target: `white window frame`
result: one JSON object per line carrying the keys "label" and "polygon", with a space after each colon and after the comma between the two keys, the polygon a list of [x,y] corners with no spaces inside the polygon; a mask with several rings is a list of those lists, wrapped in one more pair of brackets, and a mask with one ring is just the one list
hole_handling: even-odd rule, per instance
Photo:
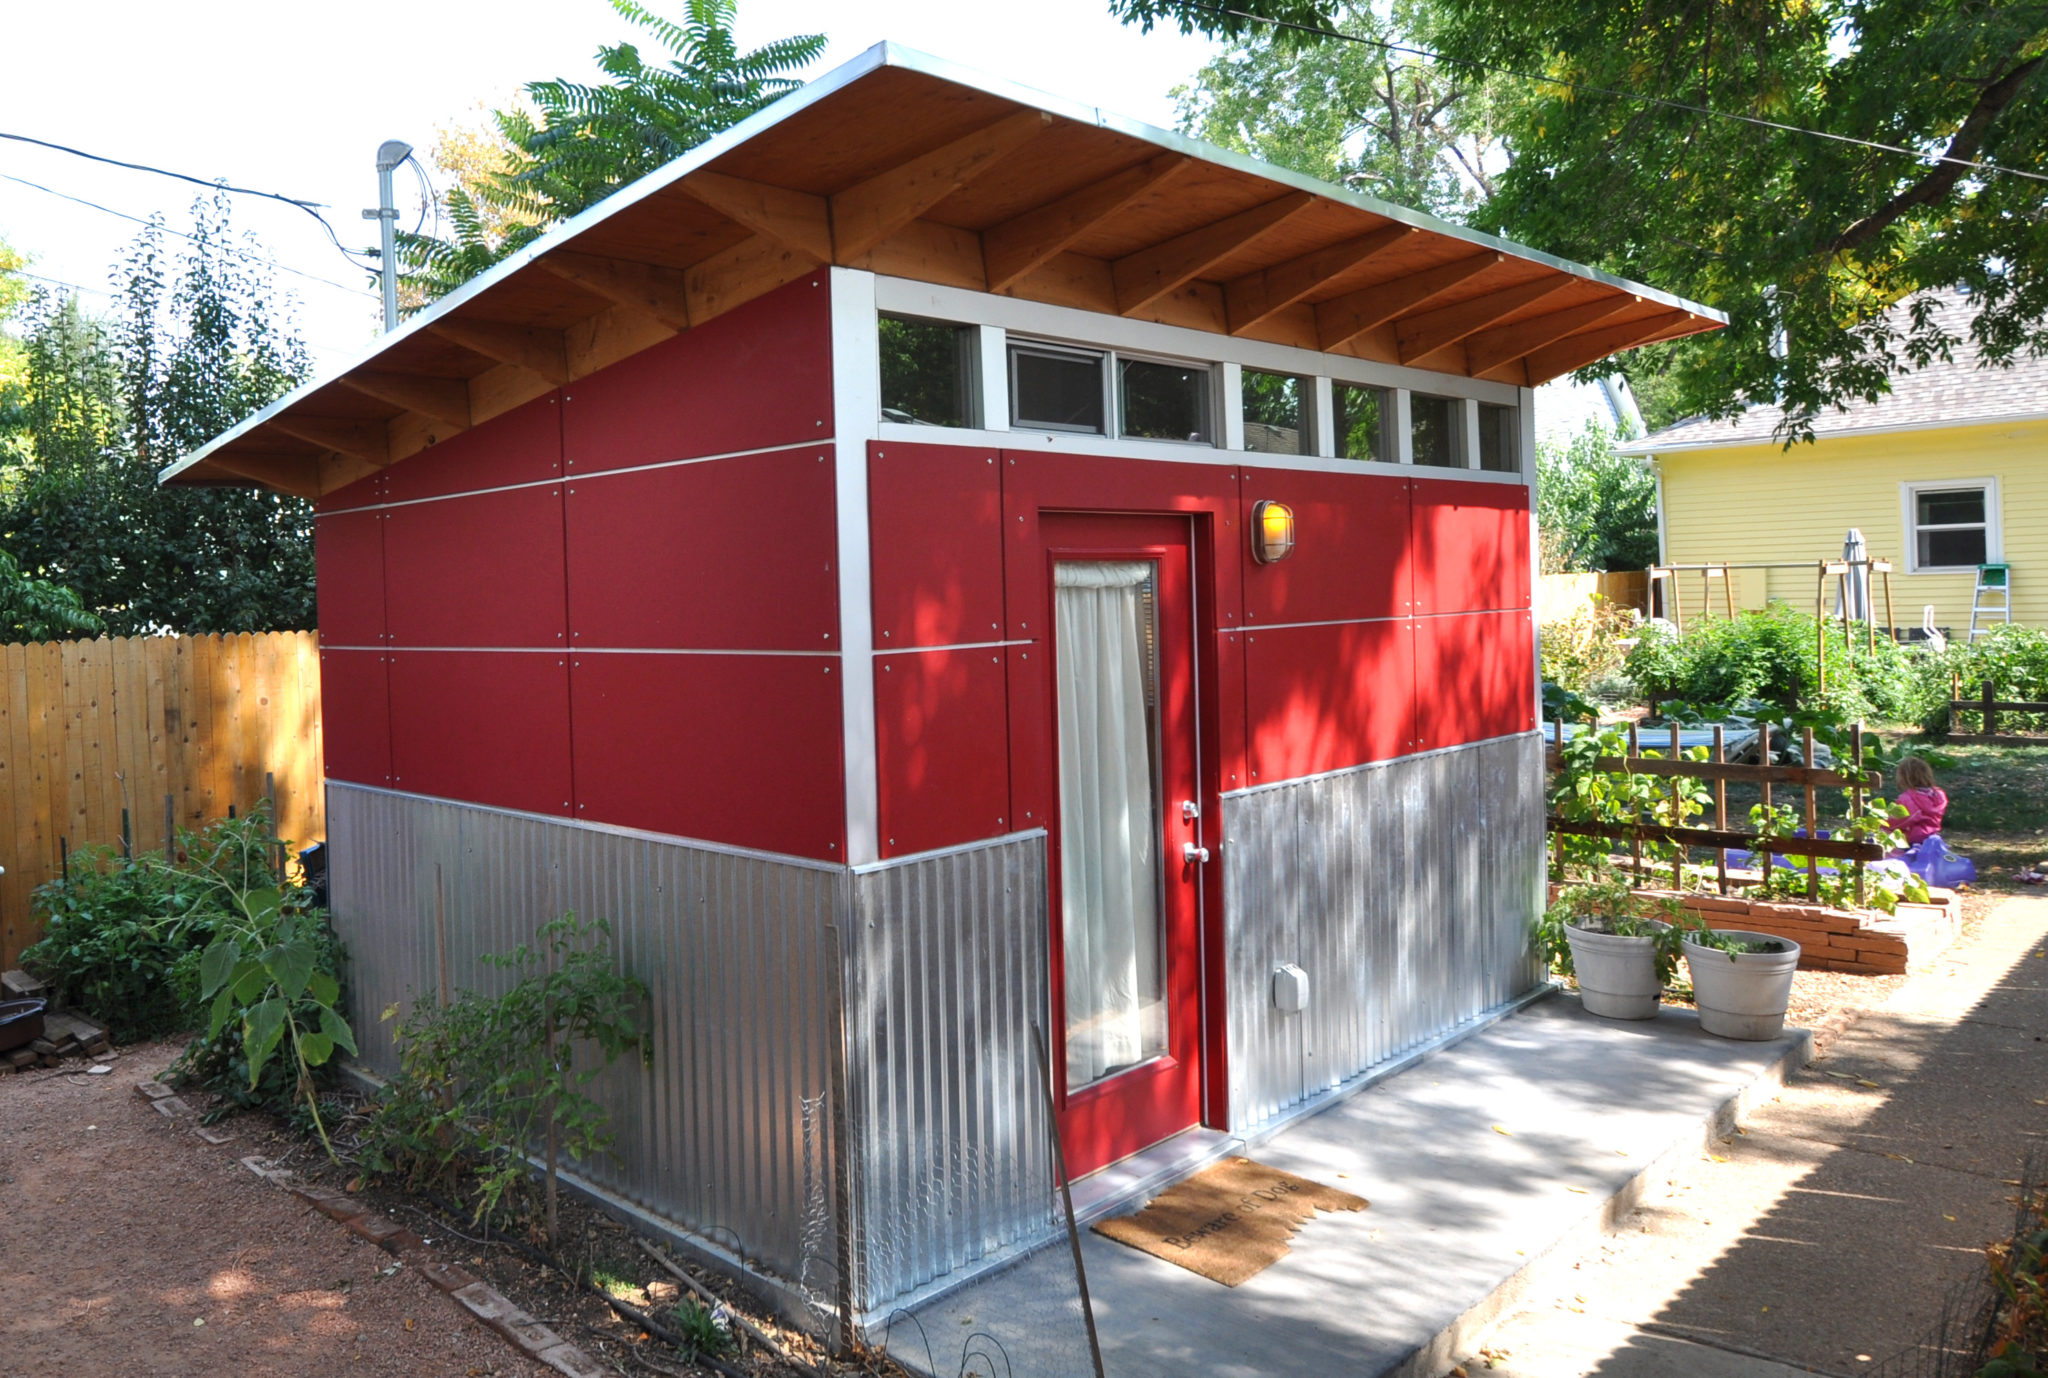
{"label": "white window frame", "polygon": [[[1901,483],[1902,527],[1904,535],[1906,570],[1908,574],[1953,574],[1976,571],[1974,565],[1921,566],[1918,556],[1917,498],[1924,492],[1943,492],[1978,488],[1984,491],[1986,563],[2003,563],[2001,504],[1997,478],[1960,478],[1954,479],[1911,481]],[[1932,530],[1968,529],[1975,524],[1953,524],[1928,528]]]}
{"label": "white window frame", "polygon": [[1207,450],[1225,449],[1224,401],[1220,366],[1217,361],[1137,350],[1108,350],[1111,408],[1112,438],[1126,439],[1123,414],[1124,394],[1122,366],[1127,361],[1200,371],[1207,376],[1206,397],[1207,424],[1211,436],[1206,440],[1177,440],[1155,437],[1139,437],[1149,443],[1174,445]]}
{"label": "white window frame", "polygon": [[[985,344],[984,332],[971,323],[936,317],[919,316],[897,311],[877,311],[877,332],[881,318],[888,317],[913,323],[943,327],[960,332],[964,339],[967,356],[961,371],[961,385],[967,394],[962,399],[967,419],[966,428],[927,422],[901,422],[890,420],[890,424],[920,426],[935,430],[987,429],[987,420],[983,413],[984,397],[987,389],[981,352]],[[877,383],[880,388],[879,357],[877,363]]]}
{"label": "white window frame", "polygon": [[[1407,443],[1404,447],[1407,462],[1419,468],[1439,472],[1477,469],[1476,438],[1467,424],[1469,408],[1465,400],[1454,394],[1434,391],[1409,390],[1410,403],[1404,420]],[[1425,464],[1413,454],[1413,401],[1417,397],[1444,403],[1452,432],[1449,446],[1452,463],[1448,465]]]}
{"label": "white window frame", "polygon": [[[1009,429],[1044,432],[1052,434],[1115,437],[1118,429],[1117,401],[1114,388],[1114,352],[1065,342],[1011,335],[1006,340],[1005,355],[1010,404]],[[1019,395],[1017,361],[1019,351],[1092,359],[1096,364],[1103,416],[1103,428],[1097,429],[1026,419],[1017,413]]]}

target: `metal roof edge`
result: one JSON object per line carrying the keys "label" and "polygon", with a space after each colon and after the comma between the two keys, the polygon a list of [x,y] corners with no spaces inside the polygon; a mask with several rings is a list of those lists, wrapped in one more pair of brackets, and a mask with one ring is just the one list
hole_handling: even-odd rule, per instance
{"label": "metal roof edge", "polygon": [[914,71],[1277,183],[1402,223],[1530,261],[1725,325],[1729,317],[1721,311],[1642,284],[1338,186],[1170,131],[973,69],[885,39],[564,222],[391,330],[378,335],[359,353],[295,389],[159,472],[158,484],[167,483],[297,404],[478,296],[592,226],[670,186],[729,151],[875,71],[889,67]]}
{"label": "metal roof edge", "polygon": [[[2048,407],[2040,410],[1895,423],[1871,426],[1854,426],[1816,433],[1815,441],[1848,437],[2014,424],[2028,422],[2048,422]],[[1614,446],[1614,453],[1654,458],[1658,455],[1713,450],[1730,450],[1780,444],[1773,435],[1760,438],[1748,438],[1656,444],[1649,438]]]}

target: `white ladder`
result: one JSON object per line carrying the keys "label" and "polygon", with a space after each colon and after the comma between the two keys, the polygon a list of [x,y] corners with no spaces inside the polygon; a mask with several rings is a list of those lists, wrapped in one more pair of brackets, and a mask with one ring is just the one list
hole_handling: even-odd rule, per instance
{"label": "white ladder", "polygon": [[1995,620],[2009,624],[2011,620],[2010,565],[2003,563],[1979,565],[1977,572],[1969,634],[1970,640],[1990,633],[1990,625],[1979,626],[1980,619],[1987,624]]}

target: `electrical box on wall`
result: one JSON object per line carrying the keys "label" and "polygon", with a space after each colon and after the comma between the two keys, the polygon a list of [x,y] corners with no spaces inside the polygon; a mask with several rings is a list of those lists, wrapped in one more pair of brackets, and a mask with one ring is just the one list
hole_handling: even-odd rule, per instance
{"label": "electrical box on wall", "polygon": [[1282,1014],[1299,1013],[1308,1006],[1310,995],[1308,974],[1299,966],[1289,963],[1277,966],[1272,977],[1272,997],[1275,1008]]}

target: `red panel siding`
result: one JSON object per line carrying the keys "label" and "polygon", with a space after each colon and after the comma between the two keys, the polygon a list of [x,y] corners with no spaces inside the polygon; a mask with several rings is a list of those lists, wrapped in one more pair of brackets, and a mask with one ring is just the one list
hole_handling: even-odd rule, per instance
{"label": "red panel siding", "polygon": [[385,653],[377,650],[346,651],[323,648],[320,653],[322,730],[325,774],[330,779],[376,786],[391,785],[391,745],[388,674]]}
{"label": "red panel siding", "polygon": [[1006,695],[1004,657],[999,649],[975,649],[878,656],[875,673],[882,856],[895,856],[968,842],[1007,831],[1010,788],[1005,733]]}
{"label": "red panel siding", "polygon": [[316,576],[319,601],[318,620],[323,646],[375,646],[383,644],[385,629],[385,587],[382,514],[377,512],[341,512],[319,517],[315,524]]}
{"label": "red panel siding", "polygon": [[1416,680],[1413,622],[1396,620],[1247,631],[1246,635],[1246,686],[1251,784],[1265,784],[1391,758],[1414,749],[1411,710]]}
{"label": "red panel siding", "polygon": [[1417,614],[1525,608],[1530,605],[1530,544],[1529,488],[1521,484],[1420,480],[1414,482],[1415,601]]}
{"label": "red panel siding", "polygon": [[1411,601],[1409,479],[1379,475],[1256,469],[1245,471],[1239,531],[1247,531],[1254,505],[1263,499],[1284,502],[1294,510],[1298,544],[1288,557],[1272,565],[1261,565],[1252,557],[1248,537],[1234,543],[1243,567],[1247,626],[1405,616]]}
{"label": "red panel siding", "polygon": [[551,480],[561,475],[562,448],[559,394],[551,393],[465,431],[442,438],[436,444],[391,467],[385,478],[384,501],[400,501]]}
{"label": "red panel siding", "polygon": [[869,492],[875,646],[880,650],[985,642],[1002,639],[1003,603],[1001,474],[998,453],[990,449],[889,443],[869,446]]}
{"label": "red panel siding", "polygon": [[836,511],[831,450],[807,449],[731,458],[623,474],[578,477],[567,484],[570,616],[575,647],[824,650],[837,649]]}
{"label": "red panel siding", "polygon": [[830,861],[844,859],[844,785],[840,744],[841,694],[838,661],[823,656],[583,655],[573,661],[578,818]]}
{"label": "red panel siding", "polygon": [[560,650],[566,642],[561,487],[550,485],[398,507],[386,511],[385,544],[389,589],[389,627],[394,644],[402,646],[455,646]]}
{"label": "red panel siding", "polygon": [[401,790],[539,813],[567,814],[571,787],[567,667],[560,653],[425,652],[398,650],[391,655],[393,785]]}
{"label": "red panel siding", "polygon": [[1529,730],[1535,726],[1532,621],[1528,612],[1500,612],[1418,619],[1416,719],[1419,749],[1436,749]]}
{"label": "red panel siding", "polygon": [[1220,790],[1232,790],[1250,785],[1250,763],[1247,756],[1246,651],[1243,631],[1233,630],[1215,634],[1215,713],[1218,724]]}
{"label": "red panel siding", "polygon": [[824,439],[831,436],[832,397],[829,297],[826,275],[820,271],[570,385],[563,393],[563,439],[567,473],[578,474]]}

